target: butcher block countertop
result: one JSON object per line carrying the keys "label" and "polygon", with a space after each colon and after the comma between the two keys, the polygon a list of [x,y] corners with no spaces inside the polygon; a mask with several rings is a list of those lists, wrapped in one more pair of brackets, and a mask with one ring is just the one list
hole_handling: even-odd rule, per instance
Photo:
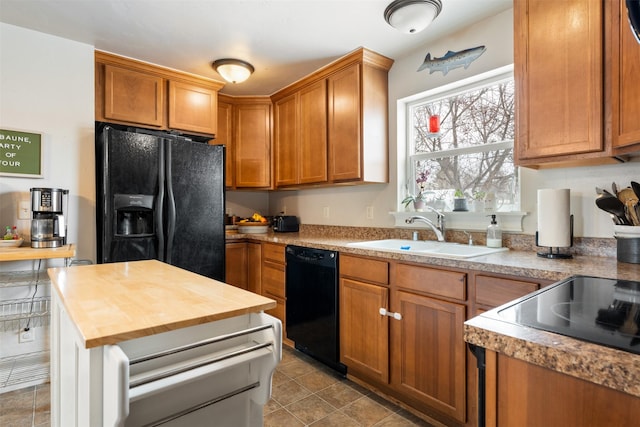
{"label": "butcher block countertop", "polygon": [[32,248],[31,246],[9,247],[0,248],[0,261],[17,261],[39,259],[70,258],[74,257],[76,253],[76,248],[74,244],[68,244],[57,248]]}
{"label": "butcher block countertop", "polygon": [[155,260],[140,261],[69,267],[49,268],[48,273],[55,291],[78,330],[87,349],[110,344],[163,332],[215,321],[244,314],[258,312],[276,307],[276,301]]}

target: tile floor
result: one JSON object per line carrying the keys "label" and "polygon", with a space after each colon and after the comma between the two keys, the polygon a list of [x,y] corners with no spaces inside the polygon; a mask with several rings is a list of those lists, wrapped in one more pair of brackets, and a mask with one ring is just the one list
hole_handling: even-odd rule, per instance
{"label": "tile floor", "polygon": [[[273,378],[272,389],[272,398],[264,408],[264,427],[328,426],[355,427],[367,426],[384,427],[432,426],[430,424],[348,380],[302,353],[285,346],[283,350],[283,360],[278,366]],[[0,394],[0,427],[38,427],[50,425],[50,399],[49,384],[37,386]]]}

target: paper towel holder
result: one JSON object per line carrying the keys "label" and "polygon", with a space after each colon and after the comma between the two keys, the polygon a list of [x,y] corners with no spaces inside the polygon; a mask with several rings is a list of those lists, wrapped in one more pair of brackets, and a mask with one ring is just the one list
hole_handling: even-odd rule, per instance
{"label": "paper towel holder", "polygon": [[[554,253],[554,247],[548,247],[550,251],[546,252],[538,252],[537,256],[550,259],[568,259],[572,258],[572,254],[565,252],[560,252],[560,248],[556,246],[556,250]],[[572,213],[570,216],[570,242],[571,242],[569,247],[573,247],[573,235],[574,237],[573,231],[574,217]],[[538,231],[536,231],[536,242],[535,240],[536,246],[541,246],[538,243]]]}

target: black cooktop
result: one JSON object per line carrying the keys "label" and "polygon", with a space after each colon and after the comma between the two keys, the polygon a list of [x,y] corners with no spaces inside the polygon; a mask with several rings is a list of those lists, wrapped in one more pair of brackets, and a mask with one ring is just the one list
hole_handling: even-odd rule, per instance
{"label": "black cooktop", "polygon": [[509,306],[498,311],[500,317],[515,323],[635,353],[640,355],[640,282],[581,276],[574,276],[524,298]]}

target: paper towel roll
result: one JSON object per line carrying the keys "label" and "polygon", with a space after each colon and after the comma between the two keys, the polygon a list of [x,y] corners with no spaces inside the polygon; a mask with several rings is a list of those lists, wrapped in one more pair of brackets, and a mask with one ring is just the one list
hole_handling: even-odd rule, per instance
{"label": "paper towel roll", "polygon": [[571,240],[570,209],[570,189],[539,189],[537,195],[538,215],[538,245],[549,247],[571,247]]}

